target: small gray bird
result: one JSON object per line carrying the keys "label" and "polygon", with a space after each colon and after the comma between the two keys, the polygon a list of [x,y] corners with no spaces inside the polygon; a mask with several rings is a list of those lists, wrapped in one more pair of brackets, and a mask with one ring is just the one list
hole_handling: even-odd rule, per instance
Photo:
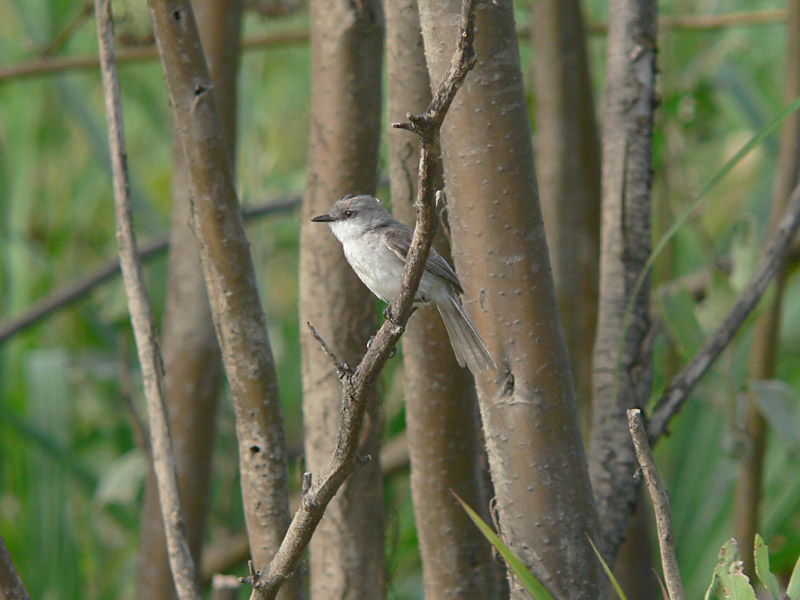
{"label": "small gray bird", "polygon": [[[335,202],[329,213],[313,217],[311,221],[328,223],[335,237],[341,242],[346,259],[363,283],[381,300],[390,303],[398,291],[413,233],[412,228],[395,220],[377,198],[366,195],[351,196],[347,195]],[[463,291],[457,275],[446,261],[431,247],[415,300],[415,304],[435,303],[444,322],[458,363],[462,367],[467,365],[472,373],[476,374],[489,368],[496,369],[490,352],[462,307],[459,296]]]}

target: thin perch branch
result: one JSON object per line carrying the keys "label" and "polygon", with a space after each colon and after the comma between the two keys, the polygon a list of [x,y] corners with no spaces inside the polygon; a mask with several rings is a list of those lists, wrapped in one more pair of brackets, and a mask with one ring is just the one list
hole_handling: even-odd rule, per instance
{"label": "thin perch branch", "polygon": [[800,225],[800,184],[791,194],[787,208],[764,254],[757,265],[753,274],[723,321],[670,384],[659,400],[649,421],[650,444],[655,444],[666,431],[671,419],[680,409],[694,387],[722,351],[727,346],[758,302],[789,251],[792,240]]}
{"label": "thin perch branch", "polygon": [[674,541],[674,536],[671,520],[669,495],[657,470],[652,452],[649,445],[640,408],[627,410],[629,428],[638,461],[640,465],[653,503],[656,520],[664,577],[670,600],[687,600],[678,567]]}
{"label": "thin perch branch", "polygon": [[272,562],[255,577],[246,578],[254,588],[252,598],[267,600],[275,598],[280,587],[296,568],[328,504],[349,475],[357,468],[359,439],[367,403],[364,401],[405,328],[422,274],[435,227],[434,181],[439,129],[452,100],[475,60],[473,45],[476,0],[463,0],[460,24],[461,35],[448,72],[424,115],[409,115],[409,123],[395,126],[414,131],[420,135],[421,146],[416,224],[399,291],[389,308],[390,318],[384,322],[355,371],[342,378],[343,391],[339,430],[332,455],[320,474],[315,476]]}
{"label": "thin perch branch", "polygon": [[151,449],[168,548],[168,555],[178,597],[182,600],[192,600],[201,598],[196,571],[189,549],[179,498],[174,455],[169,434],[164,395],[164,373],[152,308],[147,294],[141,262],[138,258],[133,223],[127,167],[120,91],[114,51],[114,38],[110,0],[95,0],[95,11],[98,33],[112,164],[114,195],[121,268],[142,372],[150,422]]}

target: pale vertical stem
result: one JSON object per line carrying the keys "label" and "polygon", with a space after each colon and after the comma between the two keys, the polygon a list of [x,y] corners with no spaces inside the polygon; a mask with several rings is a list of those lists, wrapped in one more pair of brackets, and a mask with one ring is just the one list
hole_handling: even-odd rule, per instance
{"label": "pale vertical stem", "polygon": [[[166,397],[176,458],[179,486],[184,505],[189,542],[194,560],[199,565],[204,537],[211,473],[211,455],[215,438],[216,410],[220,390],[221,368],[220,356],[195,236],[191,226],[191,184],[185,158],[175,134],[173,197],[166,306],[163,326]],[[214,84],[215,99],[225,131],[229,157],[235,163],[236,129],[236,83],[240,53],[241,1],[194,0],[193,5],[204,50]],[[175,596],[169,570],[154,477],[151,473],[147,480],[140,530],[140,560],[136,594],[140,600],[156,600]]]}
{"label": "pale vertical stem", "polygon": [[200,599],[200,591],[196,571],[189,549],[180,501],[174,454],[170,437],[164,395],[164,373],[162,359],[158,344],[154,315],[147,293],[141,263],[138,257],[133,222],[127,166],[120,90],[116,66],[113,29],[110,0],[95,0],[95,12],[97,24],[113,177],[114,198],[121,269],[143,379],[150,426],[150,449],[157,481],[169,559],[178,596],[181,600]]}

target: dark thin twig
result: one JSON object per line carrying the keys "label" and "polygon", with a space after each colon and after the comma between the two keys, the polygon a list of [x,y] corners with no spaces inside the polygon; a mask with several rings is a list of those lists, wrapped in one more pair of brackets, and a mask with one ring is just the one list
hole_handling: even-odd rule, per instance
{"label": "dark thin twig", "polygon": [[54,54],[66,45],[75,33],[92,14],[93,6],[91,1],[85,1],[80,8],[53,39],[41,51],[42,56],[49,56]]}
{"label": "dark thin twig", "polygon": [[352,375],[353,369],[348,365],[340,360],[335,353],[317,331],[310,322],[306,323],[312,335],[332,361],[337,371],[339,379],[342,379],[348,375]]}
{"label": "dark thin twig", "polygon": [[419,133],[421,144],[416,226],[406,262],[400,289],[389,308],[390,318],[383,323],[357,368],[349,377],[342,378],[343,392],[338,431],[331,458],[309,487],[272,562],[255,577],[251,576],[246,579],[254,588],[251,598],[271,600],[275,598],[281,586],[296,568],[328,504],[349,475],[356,469],[359,461],[357,452],[367,404],[364,400],[376,382],[377,377],[403,332],[412,310],[413,299],[423,272],[436,222],[434,191],[436,150],[440,126],[452,100],[475,60],[473,45],[476,0],[463,0],[459,39],[449,71],[424,115],[409,115],[409,123],[400,126]]}
{"label": "dark thin twig", "polygon": [[[662,32],[670,30],[689,31],[704,31],[722,29],[735,26],[766,25],[785,22],[789,12],[784,9],[766,9],[768,10],[740,11],[719,14],[697,15],[666,15],[659,18],[658,23],[658,30]],[[594,23],[587,26],[587,33],[592,34],[603,34],[607,32],[608,27],[607,23]]]}
{"label": "dark thin twig", "polygon": [[651,445],[656,443],[665,432],[671,419],[680,409],[694,387],[722,351],[727,346],[756,305],[790,249],[792,240],[800,225],[800,184],[791,193],[786,210],[752,276],[720,325],[686,365],[673,379],[659,400],[649,421],[648,427]]}
{"label": "dark thin twig", "polygon": [[150,446],[157,483],[167,542],[169,560],[178,597],[182,600],[193,600],[201,598],[197,574],[189,549],[179,497],[174,455],[169,434],[164,394],[164,375],[162,358],[158,345],[154,316],[145,285],[142,265],[137,255],[128,178],[120,90],[115,56],[113,27],[110,0],[95,0],[95,13],[97,25],[112,165],[115,208],[121,268],[142,372],[150,422]]}
{"label": "dark thin twig", "polygon": [[[100,58],[96,55],[40,57],[0,67],[0,82],[73,70],[94,70],[98,68]],[[308,42],[309,33],[306,31],[263,34],[246,39],[242,43],[242,50],[276,47],[284,47]],[[118,62],[122,64],[151,61],[158,58],[158,53],[155,45],[144,46],[121,49],[118,54]]]}
{"label": "dark thin twig", "polygon": [[640,465],[653,503],[656,520],[664,577],[670,600],[686,600],[677,560],[670,510],[669,495],[657,470],[651,448],[648,443],[647,434],[640,409],[629,409],[627,412],[629,428],[638,461]]}
{"label": "dark thin twig", "polygon": [[[119,256],[107,260],[94,271],[62,285],[41,300],[37,301],[21,314],[4,321],[0,322],[0,343],[33,325],[52,313],[84,297],[97,286],[115,276],[119,271]],[[300,198],[295,196],[265,201],[257,205],[243,209],[243,215],[246,220],[285,212],[296,208],[300,202]],[[145,260],[160,254],[169,247],[169,234],[162,234],[144,242],[138,248],[139,260]]]}
{"label": "dark thin twig", "polygon": [[[784,22],[787,17],[787,11],[782,9],[771,10],[734,12],[716,15],[682,15],[662,17],[659,21],[659,31],[672,30],[715,30],[733,26],[774,24]],[[0,82],[75,70],[95,70],[99,64],[99,57],[95,55],[83,55],[79,56],[45,56],[20,61],[0,67]],[[252,50],[264,48],[283,47],[307,43],[309,38],[308,30],[295,32],[265,34],[245,39],[242,44],[242,50]],[[150,61],[158,57],[157,48],[153,45],[120,49],[117,60],[121,64]],[[606,22],[589,24],[586,29],[588,34],[606,34],[608,26]],[[520,28],[518,32],[521,39],[530,39],[530,32],[525,28]]]}

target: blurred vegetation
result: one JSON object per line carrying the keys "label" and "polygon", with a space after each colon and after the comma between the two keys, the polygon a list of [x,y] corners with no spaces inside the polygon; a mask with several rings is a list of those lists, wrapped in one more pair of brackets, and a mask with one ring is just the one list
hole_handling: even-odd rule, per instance
{"label": "blurred vegetation", "polygon": [[[142,394],[122,289],[118,280],[100,286],[90,295],[0,345],[0,529],[33,598],[129,598],[134,585],[139,516],[146,466],[123,407],[127,393],[141,410]],[[0,319],[12,317],[61,284],[87,272],[116,252],[102,92],[98,72],[79,71],[0,82]],[[655,146],[654,231],[662,233],[716,172],[782,106],[785,30],[781,23],[737,26],[713,31],[664,31],[660,38],[660,101]],[[662,324],[657,344],[655,393],[665,384],[724,314],[763,247],[777,152],[777,136],[770,137],[716,187],[656,265],[653,304]],[[736,429],[745,390],[750,332],[741,332],[696,392],[655,454],[671,494],[678,553],[689,598],[704,594],[721,545],[732,535],[731,514],[737,459],[744,450]],[[308,135],[309,49],[305,44],[244,53],[240,77],[239,191],[244,204],[303,189]],[[757,389],[772,427],[769,439],[761,532],[770,548],[774,573],[785,579],[800,552],[800,310],[800,288],[794,267],[787,285],[777,381]],[[129,160],[140,241],[168,229],[172,146],[169,105],[159,63],[154,61],[121,66]],[[297,311],[297,216],[261,219],[248,227],[278,369],[290,444],[301,445],[299,327]],[[41,54],[83,7],[71,0],[0,0],[0,66]],[[421,576],[407,476],[401,473],[385,484],[388,510],[387,557],[392,599],[421,598]],[[209,538],[242,528],[232,407],[224,401],[220,411]],[[663,14],[696,14],[784,7],[777,1],[666,0],[660,3]],[[115,2],[120,40],[128,44],[150,41],[149,20],[144,2]],[[389,371],[384,378],[387,437],[403,431],[402,380]],[[244,34],[301,30],[307,26],[305,14],[269,21],[249,13]],[[96,53],[94,21],[83,19],[56,54]],[[163,257],[147,263],[151,297],[159,313],[163,309],[166,269]],[[589,42],[598,106],[602,106],[604,37],[594,33]],[[704,270],[709,282],[702,301],[669,281]],[[603,21],[606,2],[588,0],[587,22]],[[518,23],[527,23],[527,5],[518,3]],[[532,54],[523,42],[523,59]]]}

